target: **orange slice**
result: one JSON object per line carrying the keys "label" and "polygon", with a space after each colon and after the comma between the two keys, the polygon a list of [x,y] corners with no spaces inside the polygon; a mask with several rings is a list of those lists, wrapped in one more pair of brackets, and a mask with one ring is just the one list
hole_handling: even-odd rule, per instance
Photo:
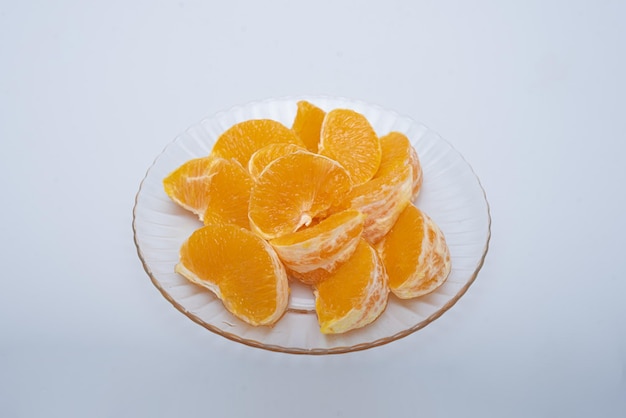
{"label": "orange slice", "polygon": [[337,161],[349,172],[354,184],[361,184],[371,179],[378,170],[381,159],[381,148],[379,138],[368,121],[363,115],[352,110],[344,109],[335,109],[327,113],[322,125],[320,142],[319,153]]}
{"label": "orange slice", "polygon": [[249,199],[253,181],[248,172],[234,159],[215,158],[210,170],[210,180],[206,192],[208,200],[203,218],[205,224],[218,223],[231,223],[249,229],[248,210]]}
{"label": "orange slice", "polygon": [[169,197],[179,205],[197,215],[201,221],[207,208],[209,198],[206,193],[212,178],[211,172],[214,161],[209,157],[191,159],[183,164],[167,176],[163,181],[164,190]]}
{"label": "orange slice", "polygon": [[251,232],[234,225],[209,225],[196,230],[180,248],[180,261],[174,270],[190,281],[211,291],[222,301],[227,310],[240,319],[252,325],[269,325],[275,323],[283,314],[287,307],[289,290],[287,276],[284,268],[271,246]]}
{"label": "orange slice", "polygon": [[363,227],[364,215],[356,210],[348,210],[334,214],[314,225],[280,237],[270,241],[270,243],[286,266],[298,278],[305,283],[310,284],[317,282],[322,275],[333,271],[350,257],[358,244]]}
{"label": "orange slice", "polygon": [[299,150],[306,150],[302,146],[290,143],[276,143],[274,144],[270,144],[254,152],[251,157],[248,164],[248,170],[252,178],[256,179],[260,174],[263,169],[273,161],[280,157],[293,153]]}
{"label": "orange slice", "polygon": [[324,111],[311,103],[307,101],[299,101],[297,104],[297,112],[292,127],[293,130],[299,137],[306,146],[309,151],[318,152],[321,128],[325,115],[326,115]]}
{"label": "orange slice", "polygon": [[393,132],[380,138],[382,156],[379,169],[373,179],[353,188],[350,195],[351,207],[365,213],[367,217],[365,221],[363,236],[368,242],[375,244],[389,231],[401,213],[411,200],[413,185],[413,169],[411,163],[412,146],[406,136],[397,132]]}
{"label": "orange slice", "polygon": [[314,218],[323,217],[330,208],[341,205],[351,188],[350,176],[340,164],[326,157],[305,151],[298,151],[275,160],[262,171],[251,191],[249,207],[249,216],[251,229],[267,240],[298,231],[300,227],[310,225]]}
{"label": "orange slice", "polygon": [[377,247],[388,272],[390,290],[398,297],[406,299],[424,295],[431,292],[444,283],[451,270],[450,253],[441,230],[426,214],[410,203],[401,214],[392,229],[381,241]]}
{"label": "orange slice", "polygon": [[213,147],[211,155],[227,158],[236,158],[243,167],[248,167],[248,162],[252,154],[259,149],[269,144],[276,143],[290,143],[297,144],[304,147],[303,143],[293,131],[276,121],[268,119],[253,119],[236,124],[220,135]]}
{"label": "orange slice", "polygon": [[387,276],[382,262],[377,253],[365,240],[361,239],[358,244],[352,256],[323,281],[314,288],[316,310],[321,332],[327,334],[343,333],[366,325],[374,321],[385,309],[388,297]]}

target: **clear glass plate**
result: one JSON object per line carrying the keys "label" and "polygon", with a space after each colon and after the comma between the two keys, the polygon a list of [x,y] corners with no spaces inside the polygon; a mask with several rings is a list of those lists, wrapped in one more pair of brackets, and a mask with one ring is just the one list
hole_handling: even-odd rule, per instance
{"label": "clear glass plate", "polygon": [[[490,235],[490,214],[484,191],[470,166],[450,144],[428,128],[394,112],[356,100],[328,97],[289,97],[250,103],[218,114],[191,127],[166,147],[148,170],[136,196],[133,225],[135,242],[139,256],[149,277],[165,298],[190,319],[210,330],[232,340],[252,346],[275,351],[306,354],[331,354],[365,349],[391,342],[425,327],[454,305],[476,278],[487,252]],[[291,292],[288,312],[272,327],[253,327],[232,316],[212,293],[191,283],[174,272],[180,246],[194,230],[202,225],[196,216],[180,208],[170,200],[163,190],[162,181],[165,176],[189,159],[208,155],[217,137],[234,124],[248,119],[271,118],[290,127],[296,112],[296,101],[306,99],[327,111],[334,108],[350,108],[365,115],[379,135],[398,130],[408,136],[416,149],[423,167],[424,177],[422,190],[415,204],[431,216],[444,233],[451,252],[452,271],[446,282],[433,293],[413,300],[401,300],[390,294],[388,307],[375,322],[363,328],[338,335],[324,335],[320,333],[315,312],[313,294],[308,287],[291,282]]]}

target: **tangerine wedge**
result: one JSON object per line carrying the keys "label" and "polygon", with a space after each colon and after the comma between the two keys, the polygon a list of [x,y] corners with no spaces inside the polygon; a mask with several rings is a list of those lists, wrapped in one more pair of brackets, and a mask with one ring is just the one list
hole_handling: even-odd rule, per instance
{"label": "tangerine wedge", "polygon": [[219,223],[231,223],[249,229],[248,210],[248,206],[251,189],[254,183],[249,173],[234,159],[226,159],[215,157],[209,172],[210,178],[206,191],[207,203],[203,218],[204,224]]}
{"label": "tangerine wedge", "polygon": [[187,161],[172,172],[163,180],[163,184],[165,192],[175,203],[197,215],[201,221],[208,205],[209,198],[207,194],[212,175],[212,167],[214,163],[213,159],[209,157],[203,157]]}
{"label": "tangerine wedge", "polygon": [[253,119],[235,124],[219,136],[213,147],[211,155],[226,158],[236,158],[242,166],[247,168],[249,159],[254,152],[263,147],[269,144],[276,143],[292,143],[305,147],[300,139],[293,131],[277,121],[266,119]]}
{"label": "tangerine wedge", "polygon": [[323,110],[309,102],[302,100],[297,103],[297,112],[291,129],[296,133],[305,145],[308,150],[312,152],[318,152],[318,148],[320,139],[320,134],[323,121],[326,114]]}
{"label": "tangerine wedge", "polygon": [[413,174],[413,167],[411,163],[411,154],[413,149],[407,137],[399,132],[393,132],[380,138],[382,156],[379,169],[372,180],[354,187],[350,194],[350,203],[351,207],[366,214],[363,236],[368,242],[375,244],[389,231],[401,213],[411,200],[414,179]]}
{"label": "tangerine wedge", "polygon": [[410,153],[410,159],[409,163],[412,168],[412,191],[411,200],[415,201],[418,196],[422,186],[423,182],[423,173],[421,163],[419,159],[418,154],[414,147],[411,144]]}
{"label": "tangerine wedge", "polygon": [[371,179],[379,168],[382,153],[379,138],[367,119],[360,113],[347,109],[334,109],[327,113],[322,124],[320,138],[319,153],[337,161],[349,172],[352,180],[355,185],[363,183]]}
{"label": "tangerine wedge", "polygon": [[283,265],[269,244],[251,232],[235,225],[207,225],[195,231],[183,244],[180,250],[180,261],[174,270],[190,281],[211,291],[222,301],[227,310],[240,319],[252,325],[272,325],[286,312],[289,292],[287,275]]}
{"label": "tangerine wedge", "polygon": [[378,250],[385,265],[389,276],[389,286],[391,291],[400,298],[405,299],[421,296],[430,293],[444,283],[450,272],[451,268],[450,253],[443,233],[430,217],[410,203],[403,211],[390,231],[379,243]]}
{"label": "tangerine wedge", "polygon": [[290,154],[299,150],[306,150],[302,146],[290,143],[277,143],[273,144],[270,144],[258,150],[252,154],[248,164],[248,170],[251,176],[255,179],[258,177],[265,167],[278,158]]}
{"label": "tangerine wedge", "polygon": [[376,251],[365,240],[361,239],[351,257],[324,280],[315,286],[314,290],[315,300],[315,305],[321,332],[327,334],[343,333],[370,324],[384,311],[388,298],[387,275],[383,264]]}
{"label": "tangerine wedge", "polygon": [[324,217],[330,208],[342,205],[352,186],[349,174],[339,163],[326,157],[305,151],[298,151],[277,159],[265,168],[256,181],[251,192],[249,207],[249,217],[251,229],[267,240],[295,232],[301,227],[310,225],[314,219]]}
{"label": "tangerine wedge", "polygon": [[334,271],[339,265],[347,260],[353,253],[360,239],[365,215],[355,210],[348,210],[331,215],[313,226],[301,229],[296,232],[271,240],[270,243],[286,266],[292,274],[306,284],[313,284],[320,280],[324,275]]}

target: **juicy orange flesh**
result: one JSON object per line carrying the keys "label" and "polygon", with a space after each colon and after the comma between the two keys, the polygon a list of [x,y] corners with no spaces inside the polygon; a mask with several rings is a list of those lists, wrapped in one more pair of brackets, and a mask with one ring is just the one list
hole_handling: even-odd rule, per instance
{"label": "juicy orange flesh", "polygon": [[382,242],[383,248],[385,266],[388,274],[390,288],[395,288],[403,284],[410,276],[417,265],[422,249],[422,243],[424,235],[424,220],[419,210],[412,205],[408,205],[404,211],[402,212],[394,225]]}
{"label": "juicy orange flesh", "polygon": [[[426,266],[425,271],[425,277],[426,279],[423,283],[419,288],[429,288],[433,283],[441,280],[440,277],[444,268],[445,262],[444,257],[440,252],[433,251],[425,262]],[[437,238],[435,230],[431,228],[428,228],[427,233],[428,240],[431,247]]]}
{"label": "juicy orange flesh", "polygon": [[351,193],[352,197],[366,194],[375,191],[380,191],[384,185],[390,185],[399,179],[403,179],[410,173],[411,167],[409,166],[410,152],[410,144],[404,134],[393,132],[380,138],[381,150],[381,160],[378,171],[370,181],[354,187]]}
{"label": "juicy orange flesh", "polygon": [[277,305],[276,274],[274,265],[268,253],[267,246],[261,239],[250,232],[233,225],[209,225],[196,230],[183,245],[180,252],[180,262],[201,279],[217,285],[220,290],[224,303],[231,311],[243,313],[247,316],[259,319],[266,318],[274,313]]}
{"label": "juicy orange flesh", "polygon": [[363,300],[364,295],[371,278],[372,272],[375,267],[375,259],[370,246],[362,239],[351,258],[343,264],[333,273],[315,287],[319,295],[316,301],[316,309],[320,322],[324,322],[343,317],[351,310],[359,307],[359,301]]}
{"label": "juicy orange flesh", "polygon": [[400,167],[404,167],[410,165],[411,153],[411,145],[408,139],[404,134],[397,132],[392,132],[380,138],[381,150],[382,154],[379,169],[375,175],[375,177],[381,177],[395,171]]}
{"label": "juicy orange flesh", "polygon": [[248,167],[248,163],[251,156],[255,151],[269,144],[276,143],[291,143],[305,146],[293,131],[276,121],[268,119],[256,119],[242,122],[232,126],[219,137],[213,147],[212,155],[219,156],[225,158],[236,158],[243,167]]}
{"label": "juicy orange flesh", "polygon": [[351,186],[349,175],[340,165],[324,157],[307,152],[297,152],[278,159],[268,166],[259,177],[252,189],[249,210],[249,218],[268,239],[294,232],[302,226],[309,224],[315,218],[334,205],[339,205],[345,198]]}
{"label": "juicy orange flesh", "polygon": [[248,212],[248,204],[253,181],[247,171],[234,159],[229,160],[218,158],[212,168],[213,175],[208,190],[208,203],[204,217],[204,224],[217,223],[231,223],[245,228],[249,228]]}
{"label": "juicy orange flesh", "polygon": [[251,157],[248,166],[248,170],[253,177],[257,178],[265,167],[278,158],[290,154],[299,150],[303,150],[304,148],[296,144],[286,143],[278,143],[274,144],[270,144],[256,151]]}
{"label": "juicy orange flesh", "polygon": [[[341,226],[362,216],[360,212],[355,210],[348,210],[331,215],[327,218],[322,220],[314,225],[306,228],[303,228],[294,233],[288,234],[272,240],[272,244],[280,246],[301,243],[309,240],[314,239],[324,233],[335,230]],[[355,234],[361,233],[358,229],[355,232]]]}
{"label": "juicy orange flesh", "polygon": [[364,237],[371,243],[377,243],[389,230],[401,212],[410,201],[412,189],[412,168],[409,164],[411,146],[408,140],[403,134],[394,133],[381,137],[380,141],[382,153],[380,168],[372,179],[353,188],[350,194],[351,207],[363,211],[366,215]]}
{"label": "juicy orange flesh", "polygon": [[206,191],[211,180],[210,172],[213,161],[210,157],[204,157],[190,160],[184,163],[166,177],[163,181],[164,188],[167,195],[177,203],[200,216],[204,213],[208,200],[206,195]]}
{"label": "juicy orange flesh", "polygon": [[318,147],[320,138],[320,134],[323,121],[326,114],[323,110],[312,104],[306,101],[299,101],[297,104],[297,112],[293,123],[292,128],[305,145],[308,150],[314,152],[318,152]]}
{"label": "juicy orange flesh", "polygon": [[319,152],[337,161],[344,166],[350,174],[354,184],[360,184],[371,179],[379,168],[381,157],[381,151],[379,138],[365,117],[357,112],[345,109],[336,109],[327,113],[322,126],[321,139]]}

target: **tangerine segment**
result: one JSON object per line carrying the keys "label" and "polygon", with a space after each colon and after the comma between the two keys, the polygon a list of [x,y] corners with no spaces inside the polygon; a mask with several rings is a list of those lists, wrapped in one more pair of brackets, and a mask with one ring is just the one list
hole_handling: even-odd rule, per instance
{"label": "tangerine segment", "polygon": [[365,240],[361,239],[358,244],[352,256],[323,281],[315,286],[314,290],[316,310],[321,332],[327,334],[343,333],[366,325],[374,321],[385,309],[388,297],[388,278],[383,264],[377,253]]}
{"label": "tangerine segment", "polygon": [[314,277],[307,281],[306,273],[322,270],[327,273],[334,271],[339,265],[347,260],[353,253],[360,239],[365,215],[355,210],[348,210],[334,214],[314,225],[280,237],[270,241],[270,243],[286,266],[291,272],[295,272],[297,277],[308,285],[317,281]]}
{"label": "tangerine segment", "polygon": [[270,144],[254,152],[251,157],[248,164],[248,170],[252,178],[256,179],[260,174],[264,168],[277,158],[290,154],[299,150],[306,150],[302,146],[290,143],[277,143],[273,144]]}
{"label": "tangerine segment", "polygon": [[250,227],[262,237],[269,240],[297,231],[300,227],[310,225],[314,218],[325,213],[329,208],[339,206],[344,200],[351,188],[351,181],[348,173],[340,164],[326,157],[305,151],[299,151],[277,159],[265,168],[258,178],[252,189],[249,206]]}
{"label": "tangerine segment", "polygon": [[412,186],[412,193],[411,200],[414,201],[418,196],[422,186],[423,182],[423,172],[422,168],[417,152],[412,145],[410,151],[410,164],[412,168],[412,175],[413,179]]}
{"label": "tangerine segment", "polygon": [[349,109],[334,109],[326,114],[321,128],[319,153],[335,160],[342,164],[350,174],[354,184],[361,184],[371,179],[378,170],[381,159],[381,148],[379,138],[366,118],[361,114]]}
{"label": "tangerine segment", "polygon": [[451,269],[450,253],[442,232],[429,216],[410,203],[401,214],[392,229],[379,243],[378,249],[388,273],[390,290],[399,298],[406,299],[424,295],[433,291],[446,281]]}
{"label": "tangerine segment", "polygon": [[248,210],[248,206],[251,189],[254,183],[248,172],[234,159],[225,159],[216,157],[210,171],[211,177],[206,193],[208,198],[207,206],[203,218],[204,224],[219,223],[231,223],[249,229]]}
{"label": "tangerine segment", "polygon": [[382,156],[379,169],[373,179],[353,188],[350,195],[351,207],[361,211],[367,215],[365,222],[363,237],[373,244],[377,243],[391,228],[400,214],[411,200],[413,184],[413,168],[411,164],[411,153],[412,147],[407,137],[397,132],[393,132],[380,138]]}
{"label": "tangerine segment", "polygon": [[169,197],[175,202],[184,208],[194,213],[202,220],[208,204],[207,190],[211,181],[212,173],[213,159],[209,157],[204,157],[187,161],[167,176],[163,181],[164,190]]}
{"label": "tangerine segment", "polygon": [[292,143],[304,147],[303,143],[293,131],[276,121],[268,119],[252,119],[234,125],[219,136],[212,150],[212,155],[227,158],[236,158],[243,167],[248,167],[248,162],[252,154],[259,149],[271,143]]}
{"label": "tangerine segment", "polygon": [[326,114],[324,111],[311,103],[303,100],[297,103],[297,112],[291,129],[296,133],[305,145],[308,150],[312,152],[318,152],[318,147],[320,139],[320,134],[323,121]]}
{"label": "tangerine segment", "polygon": [[286,272],[278,257],[269,244],[251,232],[234,225],[207,225],[195,231],[183,244],[180,251],[180,261],[174,270],[190,281],[211,291],[222,301],[227,310],[240,319],[252,325],[269,325],[275,323],[283,314],[287,307],[289,291]]}

